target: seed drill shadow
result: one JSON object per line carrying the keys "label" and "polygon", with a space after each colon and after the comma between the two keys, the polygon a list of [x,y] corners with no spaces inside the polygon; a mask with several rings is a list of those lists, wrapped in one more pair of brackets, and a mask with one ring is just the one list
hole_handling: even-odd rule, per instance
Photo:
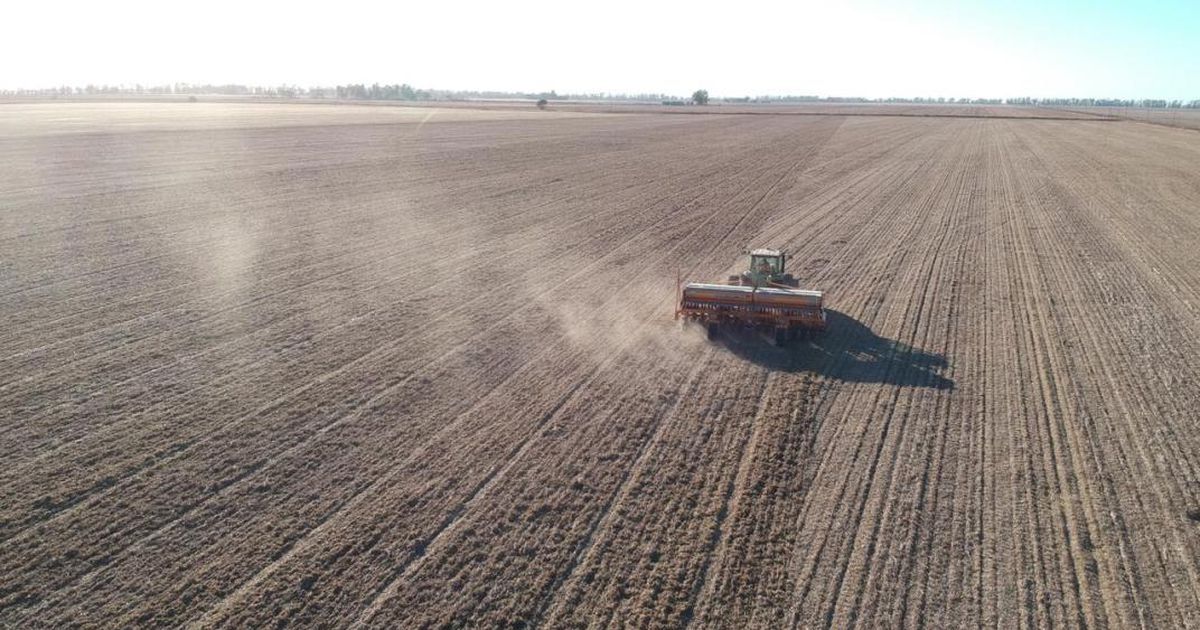
{"label": "seed drill shadow", "polygon": [[955,382],[939,374],[949,364],[944,356],[915,348],[901,342],[876,335],[868,326],[841,312],[827,309],[827,330],[809,339],[798,339],[781,348],[773,346],[761,335],[751,331],[723,330],[715,342],[737,356],[774,371],[795,372],[810,372],[845,381],[879,383],[953,390]]}

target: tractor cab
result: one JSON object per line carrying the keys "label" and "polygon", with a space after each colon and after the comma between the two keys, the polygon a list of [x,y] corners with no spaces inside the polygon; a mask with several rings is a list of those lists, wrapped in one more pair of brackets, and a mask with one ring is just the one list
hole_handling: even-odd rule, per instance
{"label": "tractor cab", "polygon": [[748,270],[739,275],[730,277],[730,283],[746,286],[767,287],[773,285],[796,286],[796,280],[789,274],[785,273],[786,254],[778,250],[768,249],[756,249],[749,252],[750,264]]}
{"label": "tractor cab", "polygon": [[777,250],[763,249],[757,249],[750,252],[750,271],[764,276],[770,278],[783,274],[784,270],[785,256],[783,253]]}

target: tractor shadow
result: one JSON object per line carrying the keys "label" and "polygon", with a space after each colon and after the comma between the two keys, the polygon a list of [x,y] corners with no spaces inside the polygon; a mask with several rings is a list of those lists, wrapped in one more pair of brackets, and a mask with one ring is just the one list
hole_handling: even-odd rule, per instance
{"label": "tractor shadow", "polygon": [[810,372],[849,382],[883,383],[905,386],[953,389],[955,382],[939,373],[949,365],[945,356],[924,351],[895,340],[876,335],[870,328],[852,317],[838,311],[827,309],[827,330],[810,339],[798,339],[781,348],[773,345],[762,334],[749,330],[723,330],[715,343],[739,357],[774,371],[793,372]]}

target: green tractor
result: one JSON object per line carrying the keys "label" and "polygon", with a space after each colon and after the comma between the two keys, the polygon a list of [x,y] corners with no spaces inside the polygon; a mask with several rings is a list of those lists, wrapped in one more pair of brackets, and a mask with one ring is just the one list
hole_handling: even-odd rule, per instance
{"label": "green tractor", "polygon": [[798,287],[798,281],[789,273],[785,273],[786,255],[782,251],[770,249],[756,249],[749,252],[750,260],[750,266],[748,270],[737,275],[730,275],[727,283],[731,285],[762,287]]}

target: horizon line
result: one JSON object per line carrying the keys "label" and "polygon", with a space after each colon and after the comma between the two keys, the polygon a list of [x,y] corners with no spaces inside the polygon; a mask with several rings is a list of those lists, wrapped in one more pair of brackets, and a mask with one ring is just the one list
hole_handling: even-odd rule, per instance
{"label": "horizon line", "polygon": [[[691,97],[667,92],[651,92],[571,91],[560,94],[554,89],[542,91],[459,88],[416,88],[406,83],[351,83],[328,85],[307,85],[280,83],[275,85],[236,83],[201,83],[174,82],[153,84],[96,84],[31,87],[0,88],[0,96],[37,96],[168,95],[267,96],[279,98],[294,98],[304,96],[327,98],[324,92],[347,88],[407,88],[415,97],[369,99],[335,96],[335,100],[452,100],[455,95],[469,96],[474,95],[531,99],[542,98],[564,100],[577,100],[581,98],[608,100],[665,99],[686,99]],[[1160,107],[1170,107],[1178,102],[1178,107],[1200,107],[1200,99],[1180,98],[1122,98],[1086,96],[1035,96],[1025,95],[1004,97],[916,96],[884,96],[828,95],[789,93],[725,94],[709,94],[711,100],[755,101],[762,100],[881,102],[915,102],[957,104],[1000,104],[1031,105],[1052,101],[1092,101],[1097,106],[1126,106],[1137,103],[1161,103]],[[1017,104],[1009,101],[1026,101]]]}

